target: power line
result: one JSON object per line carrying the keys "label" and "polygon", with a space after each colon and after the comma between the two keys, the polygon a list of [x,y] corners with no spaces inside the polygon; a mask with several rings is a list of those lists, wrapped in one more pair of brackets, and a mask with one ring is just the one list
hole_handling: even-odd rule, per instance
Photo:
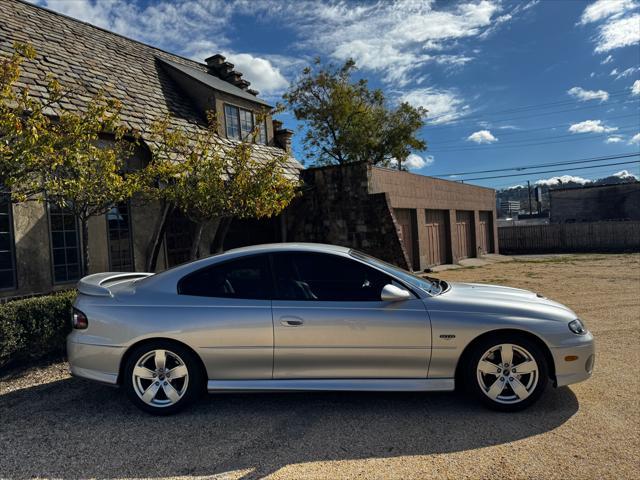
{"label": "power line", "polygon": [[[565,100],[536,104],[526,105],[518,107],[490,112],[482,114],[469,114],[460,118],[468,118],[477,117],[485,115],[491,115],[507,113],[516,113],[522,111],[541,109],[544,109],[549,107],[573,104],[578,100],[574,99],[565,99]],[[623,89],[621,90],[615,91],[610,94],[608,98],[624,96],[629,94],[628,89]],[[439,115],[435,115],[432,119],[444,118],[450,114],[441,114]],[[599,105],[603,105],[602,101]]]}
{"label": "power line", "polygon": [[602,165],[589,166],[569,168],[570,169],[561,169],[549,170],[537,172],[533,172],[513,174],[505,175],[482,177],[473,178],[469,179],[463,179],[465,182],[470,181],[491,179],[498,178],[504,178],[522,176],[543,174],[544,173],[553,173],[569,171],[590,169],[610,166],[630,164],[636,163],[640,163],[640,160],[635,160],[633,161],[619,162]]}
{"label": "power line", "polygon": [[469,175],[487,173],[491,173],[514,170],[519,171],[534,168],[542,168],[552,166],[569,165],[583,163],[588,163],[600,161],[612,160],[624,158],[628,158],[636,156],[640,156],[640,153],[622,153],[614,155],[577,159],[566,161],[559,161],[547,163],[531,165],[519,166],[507,168],[494,169],[478,171],[449,173],[448,174],[430,175],[433,177],[443,177],[457,175]]}
{"label": "power line", "polygon": [[[507,140],[496,145],[482,146],[470,146],[460,147],[460,149],[467,149],[471,150],[498,147],[505,145],[511,145],[526,142],[543,141],[569,137],[574,138],[577,140],[584,138],[592,138],[596,135],[603,136],[612,136],[618,134],[626,133],[629,131],[635,131],[636,129],[640,129],[640,125],[633,124],[631,125],[625,125],[617,128],[616,130],[608,132],[593,134],[593,132],[586,132],[570,133],[566,134],[535,138]],[[436,149],[435,152],[449,151],[454,145],[446,146],[441,150]]]}
{"label": "power line", "polygon": [[[527,111],[548,109],[552,107],[560,107],[568,105],[575,105],[577,101],[576,99],[569,99],[565,100],[538,104],[534,104],[489,112],[481,113],[471,113],[462,116],[455,120],[478,118],[490,115],[500,115],[512,113],[518,113]],[[625,89],[614,92],[608,96],[610,98],[626,97],[629,93],[628,90]],[[601,102],[597,104],[584,105],[578,108],[582,109],[595,108],[612,104],[610,103]],[[443,113],[426,119],[429,120],[436,120],[450,116],[450,113]],[[441,127],[437,125],[433,125],[433,127]],[[616,102],[620,104],[625,102]]]}
{"label": "power line", "polygon": [[[596,176],[594,179],[596,180],[604,178],[600,175],[613,176],[612,169],[608,167],[602,167],[602,170],[594,170],[590,172],[590,176]],[[504,183],[497,184],[497,185],[490,182],[493,188],[500,190],[510,187],[514,187],[519,186],[514,184],[514,182],[523,181],[521,180],[512,180],[512,181]],[[636,167],[627,167],[630,172],[633,173],[637,170],[640,174],[640,164]],[[532,182],[541,179],[531,176]],[[525,185],[518,185],[522,187]],[[530,175],[534,175],[532,172]]]}
{"label": "power line", "polygon": [[[588,136],[584,136],[562,140],[550,141],[544,141],[532,142],[529,140],[521,140],[529,143],[515,144],[516,142],[507,143],[502,145],[492,145],[479,147],[470,147],[452,148],[437,150],[429,150],[429,153],[463,152],[468,151],[480,151],[500,149],[514,148],[562,143],[590,140],[607,136],[615,135],[615,132],[607,132],[609,133],[595,134],[589,134]],[[618,134],[631,132],[639,127],[634,126],[632,127],[625,127],[625,129],[616,131]],[[559,136],[554,138],[561,138]]]}
{"label": "power line", "polygon": [[[568,109],[538,113],[533,113],[523,116],[500,119],[495,121],[505,122],[527,118],[552,115],[561,113],[572,112],[615,105],[626,103],[633,103],[634,100],[629,101],[625,99],[624,101],[612,102],[606,104],[590,105]],[[439,128],[454,128],[459,126],[461,124],[456,120],[474,118],[473,116],[465,117],[464,116],[457,119],[452,120],[452,124],[440,125],[425,125],[425,127],[431,130]],[[487,118],[483,115],[479,115],[475,118]],[[446,116],[450,116],[450,114],[443,114],[443,118]],[[462,122],[463,124],[470,122]]]}
{"label": "power line", "polygon": [[[571,125],[571,122],[566,122],[562,124],[544,127],[529,129],[531,128],[520,129],[513,131],[500,131],[500,137],[527,134],[533,132],[563,128]],[[449,138],[433,140],[429,140],[429,142],[438,145],[446,144],[449,143],[456,144],[467,139],[463,137]],[[607,117],[606,121],[632,117],[638,117],[638,112],[634,113],[610,117]],[[487,129],[492,129],[496,132],[496,128],[491,127],[487,127]],[[497,127],[498,131],[501,127]],[[611,132],[612,135],[616,133]],[[638,125],[640,126],[640,121]]]}

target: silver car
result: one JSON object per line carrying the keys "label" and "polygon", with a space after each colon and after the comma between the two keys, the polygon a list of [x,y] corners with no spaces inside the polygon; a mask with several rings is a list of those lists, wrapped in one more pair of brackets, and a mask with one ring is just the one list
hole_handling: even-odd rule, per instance
{"label": "silver car", "polygon": [[282,243],[241,248],[193,262],[159,273],[99,273],[81,279],[72,317],[73,329],[66,342],[72,375],[123,387],[134,404],[152,414],[171,414],[193,401],[201,392],[307,390],[394,391],[450,391],[459,385],[490,407],[504,411],[520,410],[538,400],[550,380],[556,388],[590,378],[594,364],[594,340],[574,311],[539,294],[513,288],[479,284],[452,283],[418,276],[350,248],[327,245]]}

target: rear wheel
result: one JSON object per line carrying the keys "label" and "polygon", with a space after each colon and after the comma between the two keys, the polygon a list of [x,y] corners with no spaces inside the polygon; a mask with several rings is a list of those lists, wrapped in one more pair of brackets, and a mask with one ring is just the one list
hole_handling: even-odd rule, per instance
{"label": "rear wheel", "polygon": [[124,385],[127,395],[135,405],[146,412],[157,415],[169,415],[182,409],[197,398],[198,394],[202,389],[203,378],[198,360],[190,350],[174,342],[158,340],[136,347],[129,356],[124,371]]}
{"label": "rear wheel", "polygon": [[536,401],[542,394],[548,382],[548,369],[544,354],[536,344],[524,336],[512,335],[496,335],[482,340],[474,346],[469,356],[465,371],[466,387],[486,405],[493,409],[503,411],[516,411],[527,407]]}

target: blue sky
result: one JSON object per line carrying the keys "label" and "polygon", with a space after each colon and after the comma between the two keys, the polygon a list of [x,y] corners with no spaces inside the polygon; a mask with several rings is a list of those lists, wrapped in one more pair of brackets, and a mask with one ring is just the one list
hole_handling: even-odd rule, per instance
{"label": "blue sky", "polygon": [[[412,172],[433,175],[502,168],[638,152],[640,147],[640,0],[567,1],[563,0],[529,1],[487,0],[475,1],[337,2],[266,0],[240,0],[232,2],[213,0],[142,1],[128,0],[34,0],[38,4],[198,61],[221,51],[267,100],[276,102],[298,72],[316,56],[337,63],[354,57],[362,75],[375,87],[382,88],[390,102],[405,100],[430,110],[422,135],[429,144],[428,150],[411,157]],[[602,177],[625,170],[640,177],[640,167],[638,163],[552,173],[534,173],[519,177],[472,181],[485,186],[504,187],[566,174],[585,179]],[[291,115],[284,114],[280,117],[290,129],[298,127]],[[293,144],[297,157],[304,160],[300,144]],[[480,177],[485,175],[464,175],[453,179]],[[619,159],[589,165],[635,160]]]}

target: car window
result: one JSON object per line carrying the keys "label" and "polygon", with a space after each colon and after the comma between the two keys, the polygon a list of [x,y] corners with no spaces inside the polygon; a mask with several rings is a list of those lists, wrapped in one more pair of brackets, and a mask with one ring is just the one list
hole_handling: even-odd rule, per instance
{"label": "car window", "polygon": [[392,283],[392,277],[359,262],[335,255],[309,252],[285,252],[273,254],[273,263],[276,285],[276,298],[287,300],[330,301],[380,301],[381,289],[387,284]]}
{"label": "car window", "polygon": [[264,255],[254,255],[203,268],[186,276],[178,284],[178,294],[185,295],[230,298],[255,299],[269,299],[271,282],[268,266],[268,258]]}

